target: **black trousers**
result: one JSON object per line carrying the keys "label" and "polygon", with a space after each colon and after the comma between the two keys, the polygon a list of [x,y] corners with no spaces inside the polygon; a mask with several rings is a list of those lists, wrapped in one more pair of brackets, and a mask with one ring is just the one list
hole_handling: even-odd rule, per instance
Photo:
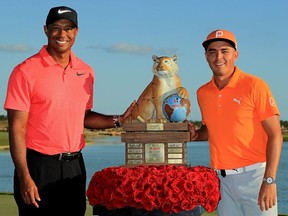
{"label": "black trousers", "polygon": [[27,151],[27,160],[30,173],[38,188],[41,200],[39,203],[39,208],[25,204],[21,197],[20,192],[19,180],[14,173],[14,195],[19,211],[19,216],[55,216],[59,215],[64,216],[68,215],[79,216],[84,216],[86,209],[86,171],[84,161],[82,155],[78,158],[70,161],[61,161],[56,158],[35,153],[34,151]]}

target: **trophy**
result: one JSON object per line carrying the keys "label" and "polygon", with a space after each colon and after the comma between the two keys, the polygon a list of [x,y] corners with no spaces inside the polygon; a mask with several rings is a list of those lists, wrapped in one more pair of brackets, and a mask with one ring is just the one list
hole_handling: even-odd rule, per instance
{"label": "trophy", "polygon": [[125,142],[126,154],[126,166],[151,165],[171,164],[182,165],[186,164],[186,142],[190,140],[190,134],[188,130],[188,123],[185,121],[190,113],[190,104],[188,90],[182,87],[178,72],[177,55],[170,57],[165,56],[159,57],[153,55],[152,58],[154,62],[153,67],[153,79],[147,86],[139,97],[131,116],[130,122],[126,122],[122,125],[125,132],[121,134],[121,141]]}
{"label": "trophy", "polygon": [[[202,202],[213,204],[213,209],[216,208],[220,195],[216,172],[207,171],[203,171],[203,167],[200,169],[193,169],[187,166],[187,156],[186,143],[190,141],[190,135],[188,122],[186,120],[190,112],[189,92],[181,86],[180,79],[178,75],[177,56],[167,57],[158,57],[154,55],[152,58],[154,62],[153,69],[154,74],[153,79],[143,91],[134,107],[130,118],[125,120],[122,126],[121,141],[125,143],[125,165],[118,167],[110,167],[94,174],[94,181],[89,186],[87,194],[96,206],[93,207],[93,214],[102,216],[107,215],[109,210],[109,215],[167,215],[201,215],[203,211]],[[189,197],[189,199],[193,197],[194,203],[190,201],[183,205],[183,199],[178,199],[179,194]],[[182,178],[178,178],[178,169],[182,175],[184,169],[188,180]],[[191,186],[181,188],[180,193],[178,185],[191,184]],[[163,195],[156,203],[154,198],[159,196],[161,194]],[[214,182],[215,190],[212,190],[211,183]],[[206,187],[205,179],[209,178],[208,185]],[[174,177],[168,176],[172,173],[177,173]],[[162,188],[163,184],[172,186]],[[167,208],[168,204],[171,207],[168,213]],[[183,166],[180,170],[176,165]],[[200,196],[199,191],[205,191]],[[206,191],[200,188],[205,187]]]}

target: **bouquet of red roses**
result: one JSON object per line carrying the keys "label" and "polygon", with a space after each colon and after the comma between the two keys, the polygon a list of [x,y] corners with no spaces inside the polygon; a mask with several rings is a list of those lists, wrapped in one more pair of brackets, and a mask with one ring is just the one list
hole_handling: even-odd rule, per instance
{"label": "bouquet of red roses", "polygon": [[189,167],[185,166],[164,165],[150,166],[124,167],[109,167],[95,173],[92,178],[88,186],[87,195],[90,205],[103,205],[109,210],[120,208],[129,207],[148,210],[146,211],[160,210],[166,213],[178,213],[182,211],[189,211],[200,205],[208,212],[212,212],[217,208],[220,198],[220,181],[215,171],[209,168],[202,166]]}

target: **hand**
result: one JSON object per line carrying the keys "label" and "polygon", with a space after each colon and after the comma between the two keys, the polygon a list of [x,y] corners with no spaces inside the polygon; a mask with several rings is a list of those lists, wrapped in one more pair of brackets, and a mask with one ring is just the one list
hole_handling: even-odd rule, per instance
{"label": "hand", "polygon": [[267,183],[263,182],[260,189],[258,200],[258,204],[261,210],[261,211],[268,210],[268,209],[273,207],[276,203],[277,199],[276,188],[276,184],[274,184],[268,185]]}
{"label": "hand", "polygon": [[34,205],[35,207],[39,208],[39,206],[37,202],[41,201],[38,191],[37,187],[31,177],[26,177],[28,178],[23,178],[23,180],[20,180],[20,189],[22,198],[26,204],[30,205]]}
{"label": "hand", "polygon": [[193,141],[197,139],[198,137],[198,132],[196,130],[195,126],[192,122],[188,121],[188,127],[190,134],[190,141]]}
{"label": "hand", "polygon": [[134,100],[126,110],[120,117],[120,124],[121,124],[126,121],[127,118],[128,120],[131,115],[134,107],[136,103],[136,100]]}

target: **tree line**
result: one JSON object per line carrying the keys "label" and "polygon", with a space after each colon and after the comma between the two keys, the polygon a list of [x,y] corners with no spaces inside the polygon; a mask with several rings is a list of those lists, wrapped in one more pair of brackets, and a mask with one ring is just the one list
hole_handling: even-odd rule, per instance
{"label": "tree line", "polygon": [[[280,125],[281,123],[282,128],[288,129],[288,121],[284,120],[280,120]],[[0,115],[0,120],[7,120],[7,115]],[[201,126],[201,121],[193,121],[194,124],[199,127]]]}
{"label": "tree line", "polygon": [[[282,129],[288,129],[288,121],[284,120],[280,120],[280,122]],[[198,127],[202,126],[201,125],[201,121],[193,121],[194,124]]]}

